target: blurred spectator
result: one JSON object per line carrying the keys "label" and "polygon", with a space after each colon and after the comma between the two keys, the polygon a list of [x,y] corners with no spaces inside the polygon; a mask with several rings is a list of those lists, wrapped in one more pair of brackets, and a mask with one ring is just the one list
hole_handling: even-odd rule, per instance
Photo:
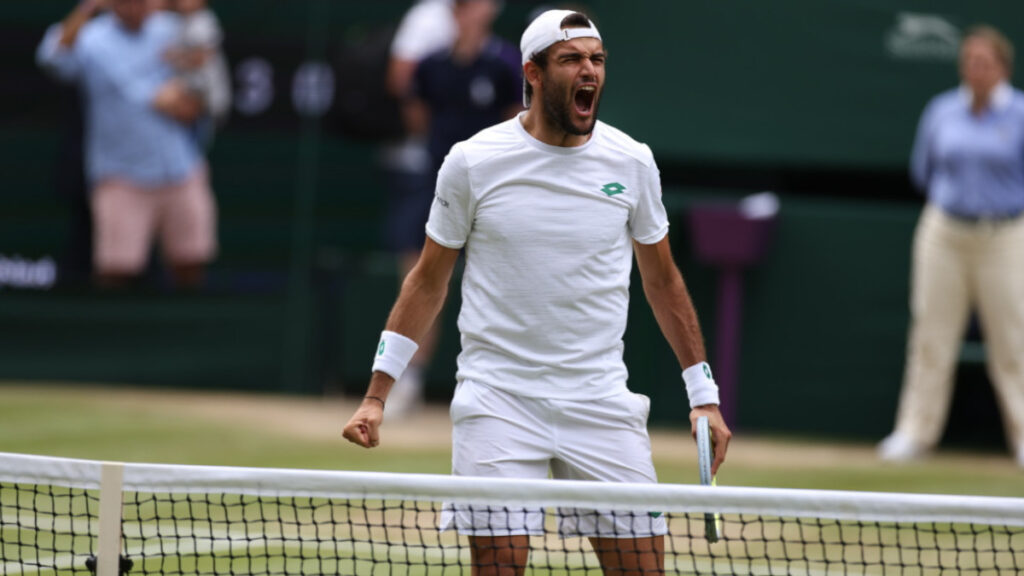
{"label": "blurred spectator", "polygon": [[987,26],[969,30],[961,44],[959,67],[962,84],[933,98],[924,110],[918,129],[911,159],[911,174],[915,184],[927,193],[927,201],[914,239],[911,303],[911,323],[904,383],[894,432],[879,444],[879,455],[886,460],[905,460],[922,456],[939,444],[948,415],[956,363],[971,310],[978,312],[986,345],[987,365],[1005,423],[1008,441],[1020,466],[1024,465],[1024,242],[1024,94],[1008,83],[1013,66],[1013,46],[1000,32]]}
{"label": "blurred spectator", "polygon": [[[437,171],[452,146],[485,128],[511,118],[522,109],[522,85],[521,57],[517,47],[493,34],[493,24],[501,9],[500,0],[456,0],[452,8],[456,27],[455,43],[423,58],[416,67],[409,86],[403,111],[409,134],[426,135],[429,169],[427,175],[402,201],[402,205],[396,208],[403,216],[403,220],[391,222],[391,233],[406,248],[401,256],[402,276],[416,263],[425,236],[424,229],[433,199]],[[415,408],[422,400],[423,372],[433,353],[438,334],[435,325],[421,344],[416,356],[390,395],[384,415],[393,416]]]}
{"label": "blurred spectator", "polygon": [[522,110],[522,81],[521,57],[517,47],[493,34],[492,26],[501,8],[501,0],[456,0],[454,11],[457,28],[457,39],[450,49],[435,52],[420,62],[414,75],[406,116],[410,131],[414,133],[426,132],[432,167],[431,174],[435,174],[453,145],[472,136],[482,129],[513,117]]}
{"label": "blurred spectator", "polygon": [[[157,235],[177,286],[197,288],[203,281],[205,268],[216,252],[215,205],[207,183],[207,168],[189,127],[201,113],[201,103],[179,79],[165,58],[167,51],[179,41],[182,23],[176,15],[154,11],[150,0],[82,0],[62,22],[50,27],[37,50],[37,62],[63,80],[77,82],[84,93],[86,126],[84,142],[94,233],[94,274],[101,287],[127,286],[145,270],[153,237]],[[109,4],[110,11],[89,20]]]}
{"label": "blurred spectator", "polygon": [[211,145],[215,129],[226,120],[231,104],[231,88],[227,61],[222,50],[223,32],[218,19],[205,0],[168,0],[168,6],[181,16],[182,22],[180,42],[169,54],[169,58],[187,86],[201,100],[203,111],[196,123],[197,136],[204,147]]}
{"label": "blurred spectator", "polygon": [[[388,247],[397,253],[400,283],[418,259],[430,204],[433,197],[433,164],[427,151],[424,131],[420,129],[407,135],[403,141],[390,145],[384,154],[387,175],[388,211],[386,226]],[[420,61],[429,54],[450,48],[455,41],[457,33],[452,0],[419,0],[404,14],[392,41],[387,73],[388,91],[401,101],[408,97],[413,76]],[[423,373],[435,346],[437,335],[434,329],[421,343],[420,351],[401,379],[393,388],[386,417],[396,417],[414,410],[422,403],[424,392]]]}

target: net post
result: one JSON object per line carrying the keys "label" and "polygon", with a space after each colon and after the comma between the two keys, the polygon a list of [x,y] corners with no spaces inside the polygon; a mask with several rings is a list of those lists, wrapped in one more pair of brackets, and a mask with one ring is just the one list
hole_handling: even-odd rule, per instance
{"label": "net post", "polygon": [[101,477],[99,511],[96,576],[119,576],[120,570],[122,498],[123,478],[124,467],[123,463],[113,462],[103,462],[101,470]]}

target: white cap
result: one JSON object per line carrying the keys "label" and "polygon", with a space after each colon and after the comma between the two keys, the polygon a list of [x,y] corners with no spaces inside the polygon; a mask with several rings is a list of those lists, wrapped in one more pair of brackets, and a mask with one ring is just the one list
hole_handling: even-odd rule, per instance
{"label": "white cap", "polygon": [[[548,10],[536,17],[528,26],[521,37],[520,48],[522,56],[522,64],[524,65],[536,54],[558,42],[587,37],[601,40],[601,36],[593,22],[588,18],[589,28],[570,28],[562,29],[561,24],[566,17],[577,12],[570,10]],[[524,86],[523,103],[525,107],[530,107],[530,102],[525,93],[527,81],[524,73],[523,82]]]}
{"label": "white cap", "polygon": [[589,28],[573,28],[561,29],[561,23],[566,17],[576,12],[570,10],[548,10],[537,17],[531,22],[522,35],[520,46],[523,64],[530,60],[532,56],[557,42],[586,37],[602,39],[594,23],[588,19]]}

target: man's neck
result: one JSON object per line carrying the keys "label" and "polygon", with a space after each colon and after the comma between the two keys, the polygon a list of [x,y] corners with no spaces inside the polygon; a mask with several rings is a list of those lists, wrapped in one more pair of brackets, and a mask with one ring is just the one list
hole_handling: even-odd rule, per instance
{"label": "man's neck", "polygon": [[1004,79],[990,88],[977,90],[966,86],[962,89],[970,104],[970,109],[972,114],[977,115],[983,114],[986,110],[997,110],[1001,109],[1008,104],[1010,88]]}
{"label": "man's neck", "polygon": [[971,95],[971,110],[974,115],[981,114],[985,109],[989,107],[991,101],[991,97],[994,89],[992,88],[982,91],[972,90]]}
{"label": "man's neck", "polygon": [[136,26],[130,26],[124,21],[119,18],[116,19],[118,25],[122,30],[128,34],[133,35],[139,34],[142,29],[144,25],[144,22],[140,23]]}
{"label": "man's neck", "polygon": [[531,136],[548,145],[564,147],[574,147],[581,146],[591,139],[592,132],[584,135],[571,134],[558,127],[545,116],[541,110],[541,106],[535,98],[531,106],[521,118],[522,126]]}

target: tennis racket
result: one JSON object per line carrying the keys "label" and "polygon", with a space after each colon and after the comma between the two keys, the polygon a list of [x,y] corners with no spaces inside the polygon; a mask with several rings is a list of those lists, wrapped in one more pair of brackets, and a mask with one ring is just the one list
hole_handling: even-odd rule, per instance
{"label": "tennis racket", "polygon": [[[698,462],[701,486],[716,486],[716,481],[711,471],[713,459],[713,441],[710,430],[708,417],[702,416],[697,419],[697,433],[696,438],[698,450]],[[721,536],[721,519],[719,513],[705,513],[705,538],[710,543],[717,542]]]}

